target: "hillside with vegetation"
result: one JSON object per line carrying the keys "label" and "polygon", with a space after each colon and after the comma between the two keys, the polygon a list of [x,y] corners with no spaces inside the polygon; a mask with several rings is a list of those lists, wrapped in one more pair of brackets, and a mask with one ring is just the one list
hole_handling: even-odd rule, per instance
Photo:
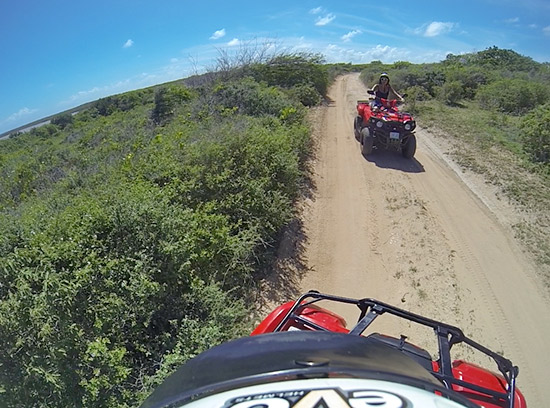
{"label": "hillside with vegetation", "polygon": [[389,65],[376,61],[366,65],[326,64],[320,56],[304,54],[279,55],[261,60],[230,61],[222,58],[216,72],[98,100],[79,113],[54,116],[51,123],[0,141],[0,340],[0,395],[3,406],[108,407],[136,407],[158,383],[186,360],[219,343],[249,333],[260,279],[270,270],[282,231],[294,217],[294,204],[307,183],[308,159],[312,152],[307,109],[322,102],[332,78],[347,71],[360,71],[365,82],[372,85],[382,70],[390,73],[394,87],[407,95],[408,106],[421,125],[445,133],[457,161],[500,187],[504,195],[537,218],[516,227],[519,236],[532,246],[543,271],[550,271],[550,250],[547,239],[550,177],[550,67],[511,51],[492,48],[476,54],[452,56],[437,64],[396,63]]}
{"label": "hillside with vegetation", "polygon": [[[3,406],[110,407],[135,406],[165,375],[187,359],[216,344],[249,332],[247,300],[254,296],[255,281],[270,262],[278,232],[290,220],[308,152],[309,136],[302,99],[317,97],[326,90],[325,67],[308,57],[286,56],[246,70],[221,71],[216,74],[172,83],[102,99],[77,115],[61,115],[48,124],[0,143],[0,392]],[[320,82],[309,83],[318,75]]]}

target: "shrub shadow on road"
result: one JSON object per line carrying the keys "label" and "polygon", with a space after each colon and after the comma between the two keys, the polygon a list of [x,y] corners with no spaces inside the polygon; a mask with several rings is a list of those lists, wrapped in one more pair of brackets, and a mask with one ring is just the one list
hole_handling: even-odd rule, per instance
{"label": "shrub shadow on road", "polygon": [[303,224],[299,217],[295,217],[282,232],[276,245],[276,254],[271,266],[264,271],[258,284],[258,289],[257,293],[258,297],[255,301],[257,315],[263,318],[277,306],[290,300],[297,299],[301,294],[300,288],[301,282],[308,270],[306,266],[307,262],[304,256],[307,238],[305,233]]}
{"label": "shrub shadow on road", "polygon": [[299,196],[295,205],[295,214],[292,219],[280,233],[273,247],[274,251],[272,262],[262,271],[258,285],[256,304],[257,316],[264,317],[276,307],[290,300],[297,299],[302,293],[300,289],[303,278],[309,271],[305,257],[307,235],[304,229],[303,216],[302,212],[307,211],[308,203],[315,200],[316,185],[313,179],[314,171],[312,165],[318,153],[315,146],[310,157],[306,160],[304,177],[300,189]]}
{"label": "shrub shadow on road", "polygon": [[401,153],[383,150],[377,150],[366,157],[364,155],[365,160],[376,165],[378,167],[382,168],[399,170],[408,173],[421,173],[425,172],[424,166],[415,158],[410,159],[402,158]]}

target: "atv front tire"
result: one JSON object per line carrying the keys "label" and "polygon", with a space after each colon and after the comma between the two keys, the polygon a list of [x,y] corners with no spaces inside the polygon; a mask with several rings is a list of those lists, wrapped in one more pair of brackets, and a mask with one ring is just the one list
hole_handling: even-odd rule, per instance
{"label": "atv front tire", "polygon": [[372,153],[373,148],[374,140],[370,133],[370,129],[368,127],[361,130],[361,135],[362,149],[361,151],[363,156],[367,157],[366,156]]}
{"label": "atv front tire", "polygon": [[414,158],[413,157],[416,151],[416,138],[414,134],[411,134],[408,138],[407,142],[406,143],[402,148],[402,156],[408,159]]}

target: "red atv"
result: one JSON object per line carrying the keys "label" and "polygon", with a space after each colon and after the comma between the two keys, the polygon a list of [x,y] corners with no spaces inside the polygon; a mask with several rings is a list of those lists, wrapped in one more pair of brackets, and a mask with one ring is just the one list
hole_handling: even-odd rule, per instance
{"label": "red atv", "polygon": [[[366,156],[372,153],[373,149],[384,149],[400,151],[405,158],[412,158],[416,151],[416,138],[414,132],[416,124],[412,116],[408,113],[398,111],[398,100],[389,100],[376,98],[374,101],[364,100],[357,101],[357,115],[354,121],[354,128],[355,138],[361,143],[363,156]],[[373,91],[369,89],[368,94],[374,95]]]}
{"label": "red atv", "polygon": [[[459,328],[426,318],[373,299],[351,299],[310,291],[297,300],[280,306],[265,318],[250,336],[232,341],[213,348],[192,359],[168,378],[143,404],[141,408],[198,407],[251,408],[325,408],[348,407],[411,408],[415,407],[432,408],[525,408],[527,403],[515,384],[519,369],[509,360],[466,337]],[[373,321],[383,315],[390,315],[433,329],[438,348],[436,360],[425,350],[406,341],[406,337],[396,338],[370,331]],[[451,360],[451,348],[460,342],[484,354],[495,362],[500,375],[462,360]],[[318,305],[323,302],[345,304],[358,309],[359,317],[353,328],[347,328],[344,318]]]}

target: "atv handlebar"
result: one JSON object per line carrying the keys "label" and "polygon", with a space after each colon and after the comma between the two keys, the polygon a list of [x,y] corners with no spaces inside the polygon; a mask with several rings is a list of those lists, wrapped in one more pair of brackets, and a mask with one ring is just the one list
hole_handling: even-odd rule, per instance
{"label": "atv handlebar", "polygon": [[[371,89],[370,89],[366,92],[374,97],[368,99],[371,100],[376,100],[381,101],[383,105],[390,104],[391,104],[391,102],[395,100],[397,101],[396,103],[400,104],[404,103],[404,99],[407,95],[408,94],[404,94],[401,96],[401,100],[397,99],[389,99],[379,98],[375,96],[375,92]],[[363,102],[363,101],[358,100],[358,103]]]}

